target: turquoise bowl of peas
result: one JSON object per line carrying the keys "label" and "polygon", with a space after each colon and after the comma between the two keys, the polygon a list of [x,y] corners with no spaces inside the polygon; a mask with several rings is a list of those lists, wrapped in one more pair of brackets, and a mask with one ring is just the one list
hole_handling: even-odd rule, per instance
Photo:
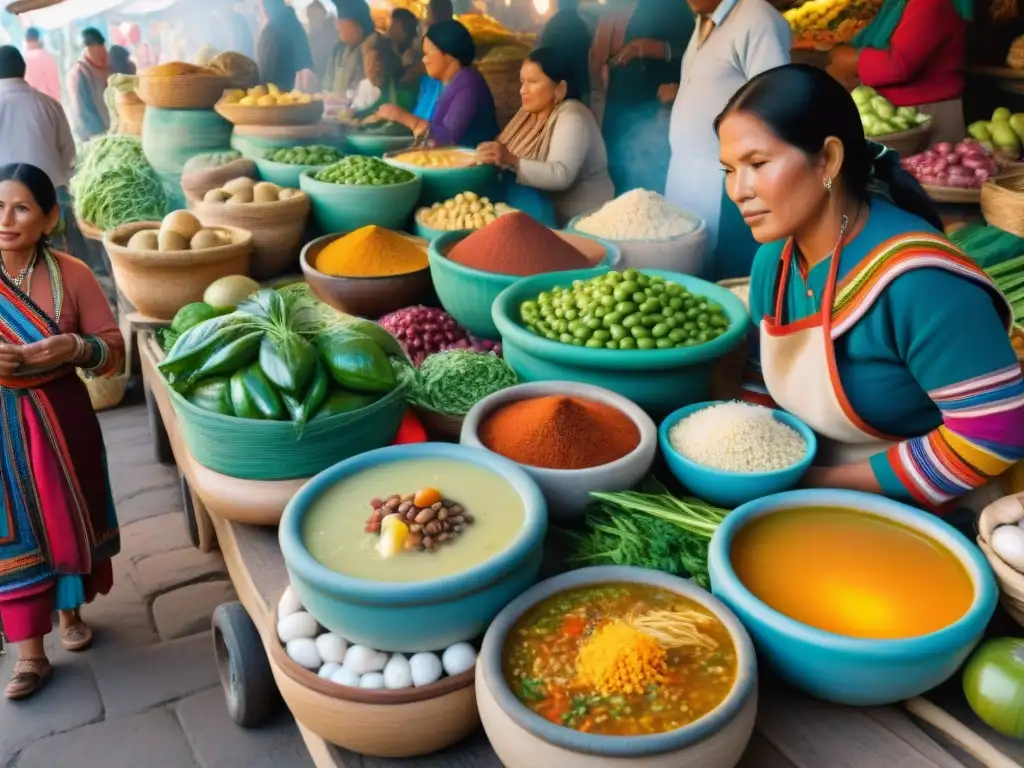
{"label": "turquoise bowl of peas", "polygon": [[361,156],[349,156],[316,172],[304,171],[300,177],[300,189],[310,197],[314,221],[324,234],[348,232],[370,225],[398,230],[403,228],[410,219],[419,199],[422,181],[418,173],[392,166],[377,158]]}
{"label": "turquoise bowl of peas", "polygon": [[727,289],[689,275],[662,270],[626,270],[595,274],[588,270],[544,274],[520,280],[498,295],[492,308],[492,317],[502,339],[504,357],[523,381],[570,380],[604,387],[632,400],[653,415],[662,416],[680,407],[709,399],[714,363],[735,348],[745,336],[750,317],[742,301]]}
{"label": "turquoise bowl of peas", "polygon": [[253,159],[261,179],[282,187],[299,189],[301,174],[307,171],[314,174],[324,168],[341,160],[343,156],[337,149],[324,145],[300,146],[269,150],[264,157],[257,157]]}

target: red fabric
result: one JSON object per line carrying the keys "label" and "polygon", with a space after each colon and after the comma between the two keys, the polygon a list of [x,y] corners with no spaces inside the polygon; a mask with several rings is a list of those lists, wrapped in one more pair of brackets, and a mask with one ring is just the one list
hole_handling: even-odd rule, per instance
{"label": "red fabric", "polygon": [[[54,580],[15,593],[0,596],[0,623],[6,640],[12,644],[47,635],[53,629],[52,618],[54,607]],[[82,576],[86,603],[91,603],[99,594],[106,595],[111,591],[113,583],[112,562],[108,559],[94,561],[92,574]]]}
{"label": "red fabric", "polygon": [[904,14],[892,37],[889,50],[865,48],[861,50],[858,61],[858,71],[862,84],[875,88],[896,106],[916,106],[958,98],[963,95],[966,46],[966,22],[957,12],[950,0],[908,0]]}
{"label": "red fabric", "polygon": [[397,445],[419,443],[427,442],[428,438],[426,431],[420,420],[411,409],[407,409],[398,433],[392,444]]}

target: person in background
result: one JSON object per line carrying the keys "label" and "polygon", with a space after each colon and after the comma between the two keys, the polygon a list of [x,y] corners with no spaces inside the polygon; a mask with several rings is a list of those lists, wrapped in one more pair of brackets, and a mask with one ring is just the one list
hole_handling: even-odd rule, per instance
{"label": "person in background", "polygon": [[541,47],[531,52],[521,67],[521,86],[522,108],[494,142],[481,144],[477,151],[478,162],[514,171],[517,184],[548,193],[554,205],[558,227],[563,227],[575,216],[594,211],[614,198],[614,187],[608,169],[608,160],[603,138],[593,115],[581,101],[571,61],[562,50]]}
{"label": "person in background", "polygon": [[498,136],[498,127],[494,99],[484,78],[473,65],[476,55],[476,47],[467,28],[455,20],[437,22],[428,28],[423,45],[423,60],[427,75],[440,81],[444,85],[430,121],[422,119],[394,104],[383,105],[378,113],[381,118],[402,124],[417,136],[427,135],[435,145],[456,145],[475,146]]}
{"label": "person in background", "polygon": [[256,48],[256,59],[262,82],[276,85],[281,91],[288,92],[295,89],[298,76],[311,72],[313,62],[306,34],[293,9],[282,0],[261,0],[261,6],[267,21],[259,37]]}
{"label": "person in background", "polygon": [[84,142],[107,131],[110,125],[110,119],[104,96],[110,72],[109,65],[109,57],[104,36],[96,28],[88,27],[82,31],[80,38],[84,53],[68,74],[67,83],[72,123],[77,137]]}
{"label": "person in background", "polygon": [[336,28],[337,40],[331,60],[324,75],[323,85],[326,90],[344,99],[350,99],[355,93],[361,82],[366,79],[366,56],[376,45],[376,33],[369,7],[363,0],[334,0],[337,12]]}
{"label": "person in background", "polygon": [[398,82],[399,88],[414,88],[418,94],[420,78],[426,73],[422,62],[422,49],[419,32],[419,21],[412,12],[404,8],[396,8],[392,12],[387,35],[396,53],[400,58],[401,72]]}
{"label": "person in background", "polygon": [[315,0],[306,8],[307,26],[307,33],[313,65],[313,71],[321,78],[326,71],[338,41],[337,32],[324,5],[319,0]]}
{"label": "person in background", "polygon": [[704,265],[704,273],[714,279],[747,276],[758,246],[748,227],[726,195],[719,158],[718,138],[714,128],[714,120],[734,93],[751,78],[760,73],[789,62],[791,42],[790,28],[780,14],[765,0],[688,0],[700,20],[684,56],[681,75],[682,81],[674,97],[670,129],[671,161],[665,193],[669,201],[702,217],[707,225],[709,262]]}
{"label": "person in background", "polygon": [[44,171],[28,163],[0,166],[0,409],[6,433],[0,451],[5,469],[0,478],[8,512],[4,535],[0,542],[0,622],[7,640],[18,645],[19,655],[4,693],[7,699],[24,699],[39,691],[54,675],[44,647],[44,636],[53,630],[52,613],[59,612],[59,640],[65,651],[82,652],[92,644],[93,632],[81,618],[80,607],[112,589],[113,577],[111,559],[120,549],[118,523],[110,489],[103,435],[79,370],[92,377],[122,370],[125,344],[103,291],[90,269],[81,260],[52,250],[47,239],[60,218],[54,186]]}
{"label": "person in background", "polygon": [[967,28],[973,14],[973,0],[885,0],[877,15],[849,44],[832,48],[828,71],[850,89],[860,83],[874,88],[897,107],[913,107],[933,117],[932,141],[958,143],[966,134],[962,99],[965,82],[964,76]]}
{"label": "person in background", "polygon": [[[424,72],[419,85],[419,93],[414,113],[415,117],[429,122],[432,116],[443,87],[442,83],[436,79],[429,76]],[[426,29],[439,22],[452,20],[454,16],[454,11],[451,0],[430,0],[427,7]],[[422,41],[420,41],[419,48],[422,53]]]}
{"label": "person in background", "polygon": [[900,167],[898,154],[867,140],[856,106],[843,87],[822,69],[792,64],[764,72],[739,89],[715,123],[728,192],[761,245],[753,265],[749,294],[754,351],[745,381],[745,398],[790,411],[819,434],[817,464],[804,476],[803,485],[878,493],[941,513],[956,501],[973,510],[986,501],[981,488],[1001,494],[991,481],[1024,456],[1024,380],[1008,335],[1013,311],[986,273],[944,237],[937,212],[921,186]]}
{"label": "person in background", "polygon": [[127,75],[135,75],[137,72],[136,64],[131,60],[131,55],[127,49],[119,45],[110,46],[109,55],[109,73],[112,75],[116,74]]}
{"label": "person in background", "polygon": [[56,58],[44,48],[40,32],[37,28],[31,27],[25,31],[25,50],[24,57],[27,67],[25,80],[28,84],[59,102],[61,101],[61,90],[59,70]]}
{"label": "person in background", "polygon": [[567,60],[570,68],[569,77],[578,92],[580,102],[589,103],[590,87],[589,55],[593,37],[590,29],[579,12],[579,0],[558,0],[556,13],[549,19],[543,28],[539,38],[539,47],[558,49]]}
{"label": "person in background", "polygon": [[595,34],[590,56],[591,106],[602,128],[609,154],[610,170],[618,195],[637,187],[658,191],[664,189],[669,156],[667,115],[659,102],[659,90],[667,84],[678,83],[682,55],[694,26],[692,14],[681,0],[640,0],[625,11],[602,15]]}

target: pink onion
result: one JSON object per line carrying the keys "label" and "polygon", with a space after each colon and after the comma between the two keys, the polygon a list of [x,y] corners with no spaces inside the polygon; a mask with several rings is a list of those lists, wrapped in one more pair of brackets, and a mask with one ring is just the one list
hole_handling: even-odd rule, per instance
{"label": "pink onion", "polygon": [[973,170],[988,167],[989,162],[989,158],[981,152],[974,151],[962,154],[962,164],[967,168]]}
{"label": "pink onion", "polygon": [[935,144],[932,148],[932,150],[941,155],[948,155],[954,153],[954,145],[949,142],[942,142]]}
{"label": "pink onion", "polygon": [[427,356],[443,349],[447,345],[454,344],[464,340],[468,343],[469,335],[453,318],[441,309],[423,306],[414,306],[398,310],[382,318],[378,323],[393,335],[404,347],[415,365],[419,366]]}

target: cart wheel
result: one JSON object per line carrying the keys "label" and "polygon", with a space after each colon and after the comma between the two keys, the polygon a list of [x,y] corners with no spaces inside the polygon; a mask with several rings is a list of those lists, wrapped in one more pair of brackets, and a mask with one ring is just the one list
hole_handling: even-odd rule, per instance
{"label": "cart wheel", "polygon": [[152,438],[154,457],[160,464],[172,466],[176,463],[170,443],[168,434],[165,427],[157,404],[149,386],[143,386],[150,432]]}
{"label": "cart wheel", "polygon": [[183,510],[186,526],[190,540],[194,547],[199,548],[201,543],[197,517],[193,498],[190,486],[184,474],[180,474],[180,485],[182,497]]}
{"label": "cart wheel", "polygon": [[277,690],[259,633],[241,603],[233,602],[218,606],[213,613],[212,624],[215,655],[229,713],[235,723],[243,727],[255,727],[265,722],[272,712],[277,700]]}

